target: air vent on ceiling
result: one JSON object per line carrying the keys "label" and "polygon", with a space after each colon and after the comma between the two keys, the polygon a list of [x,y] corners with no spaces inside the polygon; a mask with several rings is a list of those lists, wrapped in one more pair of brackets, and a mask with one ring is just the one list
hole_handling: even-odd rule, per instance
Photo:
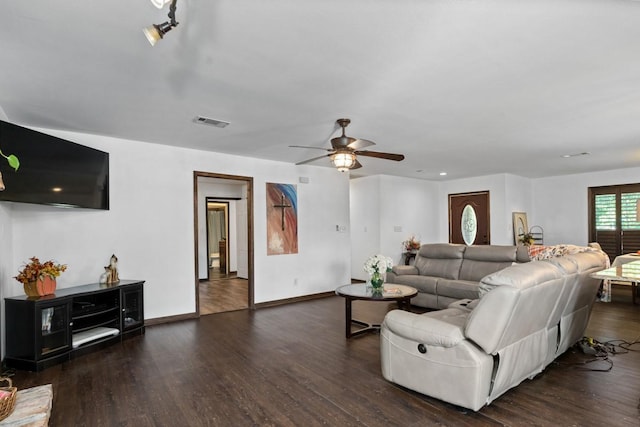
{"label": "air vent on ceiling", "polygon": [[197,116],[194,120],[194,122],[204,124],[211,125],[220,128],[224,128],[230,124],[229,122],[213,119],[201,116]]}

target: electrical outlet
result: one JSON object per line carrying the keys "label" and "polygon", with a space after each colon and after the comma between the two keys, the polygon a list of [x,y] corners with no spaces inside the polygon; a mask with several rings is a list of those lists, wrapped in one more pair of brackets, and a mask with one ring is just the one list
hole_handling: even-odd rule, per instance
{"label": "electrical outlet", "polygon": [[394,226],[394,232],[402,232],[402,226]]}

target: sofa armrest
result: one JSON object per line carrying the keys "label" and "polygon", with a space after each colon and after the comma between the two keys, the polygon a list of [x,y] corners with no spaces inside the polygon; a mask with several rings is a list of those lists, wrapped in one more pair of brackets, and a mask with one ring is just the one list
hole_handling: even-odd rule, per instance
{"label": "sofa armrest", "polygon": [[[448,322],[442,319],[416,314],[401,310],[391,310],[385,317],[382,327],[387,328],[395,334],[418,343],[446,348],[456,346],[465,339],[462,325]],[[450,311],[458,312],[458,310],[452,309]]]}
{"label": "sofa armrest", "polygon": [[392,267],[392,272],[399,276],[402,275],[418,275],[419,273],[418,269],[414,266],[398,265],[396,265]]}

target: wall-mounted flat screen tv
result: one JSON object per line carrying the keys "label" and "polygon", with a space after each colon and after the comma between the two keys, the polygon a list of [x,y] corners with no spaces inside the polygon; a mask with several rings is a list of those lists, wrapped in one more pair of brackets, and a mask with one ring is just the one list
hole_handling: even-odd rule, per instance
{"label": "wall-mounted flat screen tv", "polygon": [[0,201],[6,201],[70,207],[101,209],[109,210],[109,157],[108,153],[6,122],[0,120],[0,149],[6,155],[13,154],[17,156],[20,162],[19,171],[14,171],[4,158],[0,158],[0,168],[6,189],[0,192]]}

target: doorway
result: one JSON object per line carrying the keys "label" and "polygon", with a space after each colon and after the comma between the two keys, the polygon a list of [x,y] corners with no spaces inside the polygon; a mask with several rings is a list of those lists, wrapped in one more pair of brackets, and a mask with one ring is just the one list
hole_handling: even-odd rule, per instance
{"label": "doorway", "polygon": [[253,268],[253,178],[194,171],[194,226],[195,234],[196,314],[202,315],[242,309],[254,309]]}
{"label": "doorway", "polygon": [[219,277],[224,277],[228,275],[230,262],[228,262],[230,255],[228,242],[229,240],[229,202],[224,202],[214,198],[206,197],[206,228],[208,261],[209,267],[207,270],[207,279],[211,279],[212,273]]}
{"label": "doorway", "polygon": [[451,194],[449,196],[449,242],[470,245],[490,245],[490,226],[489,191],[480,191],[482,192]]}

